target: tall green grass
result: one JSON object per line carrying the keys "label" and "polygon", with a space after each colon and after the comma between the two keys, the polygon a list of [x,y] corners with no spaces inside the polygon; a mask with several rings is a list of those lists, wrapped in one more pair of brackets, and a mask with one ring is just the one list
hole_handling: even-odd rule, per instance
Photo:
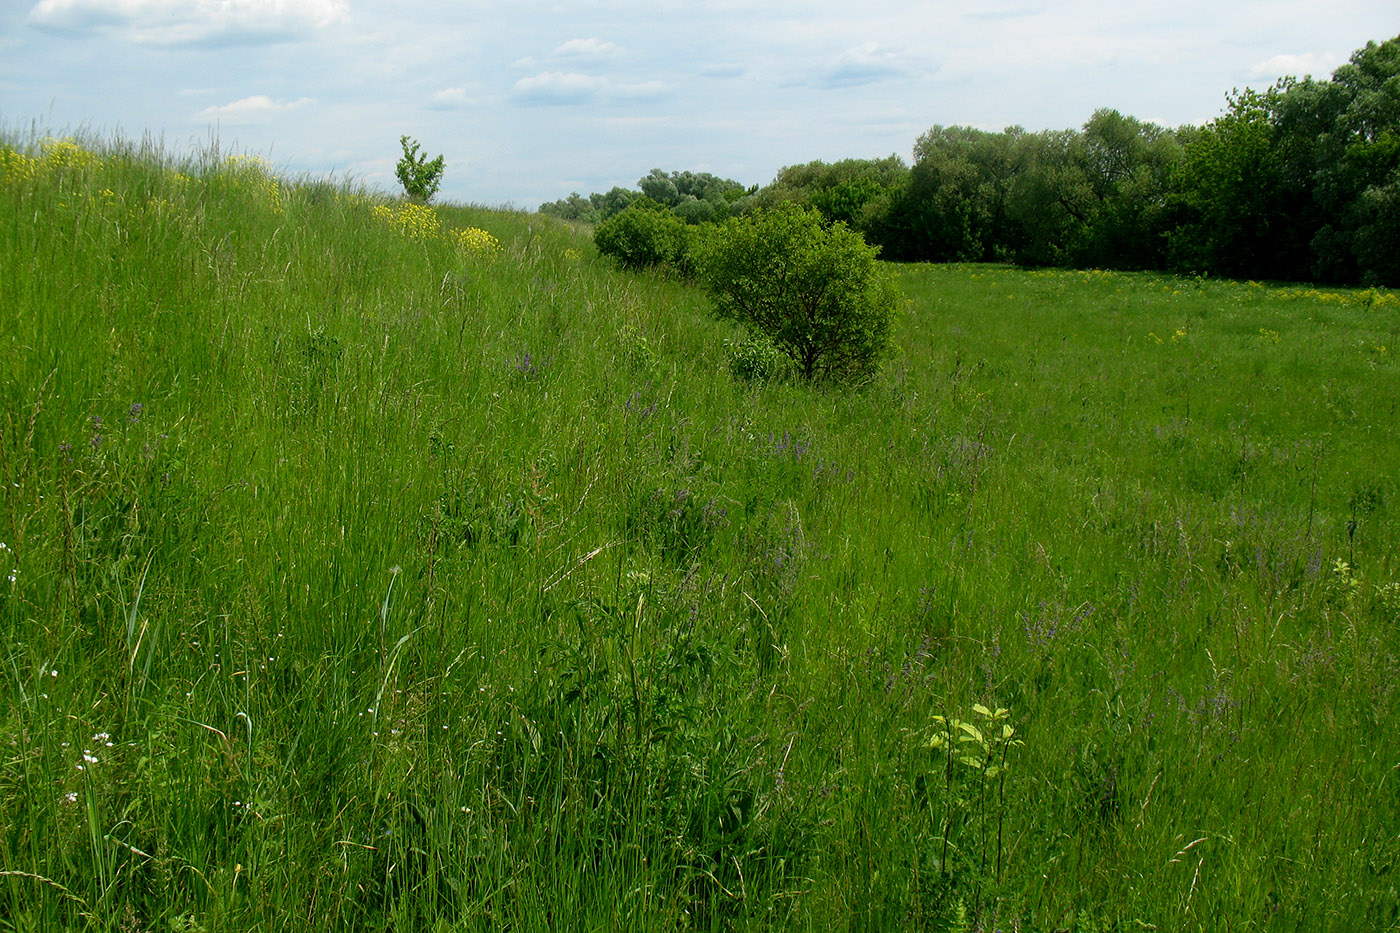
{"label": "tall green grass", "polygon": [[621,273],[597,259],[586,232],[541,217],[457,206],[416,213],[351,184],[278,179],[264,163],[211,151],[179,159],[150,144],[10,138],[0,152],[1,539],[0,930],[691,929],[1355,930],[1397,925],[1400,565],[1396,485],[1400,311],[1395,296],[1131,275],[921,266],[900,269],[908,304],[884,375],[856,391],[730,378],[721,327],[684,282]]}

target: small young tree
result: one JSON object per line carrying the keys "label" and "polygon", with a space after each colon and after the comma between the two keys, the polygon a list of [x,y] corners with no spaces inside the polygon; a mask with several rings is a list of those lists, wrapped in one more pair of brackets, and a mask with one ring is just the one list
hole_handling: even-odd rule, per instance
{"label": "small young tree", "polygon": [[785,204],[773,210],[741,215],[713,228],[695,247],[694,262],[698,277],[713,300],[715,314],[766,338],[792,361],[805,379],[853,380],[874,372],[889,344],[892,321],[900,299],[896,284],[877,261],[877,251],[841,222],[827,227],[818,211]]}
{"label": "small young tree", "polygon": [[431,200],[438,190],[445,167],[445,159],[441,154],[429,161],[425,153],[420,155],[420,144],[406,135],[401,137],[403,156],[399,161],[396,168],[396,174],[409,198],[425,204]]}

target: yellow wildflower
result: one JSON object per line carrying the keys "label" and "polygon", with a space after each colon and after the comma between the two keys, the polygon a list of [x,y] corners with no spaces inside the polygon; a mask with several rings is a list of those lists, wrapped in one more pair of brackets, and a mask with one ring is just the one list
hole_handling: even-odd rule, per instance
{"label": "yellow wildflower", "polygon": [[454,237],[458,245],[469,253],[487,255],[502,252],[502,245],[493,235],[486,231],[475,227],[468,227],[454,232]]}
{"label": "yellow wildflower", "polygon": [[425,204],[408,203],[401,208],[396,219],[396,223],[403,234],[411,238],[425,239],[437,234],[440,228],[440,221],[433,209]]}
{"label": "yellow wildflower", "polygon": [[10,183],[19,184],[33,180],[37,177],[39,170],[39,161],[7,147],[6,147],[0,149],[0,180]]}
{"label": "yellow wildflower", "polygon": [[48,138],[41,144],[44,166],[49,169],[65,169],[82,170],[100,165],[101,160],[97,155],[83,148],[71,139],[62,139]]}
{"label": "yellow wildflower", "polygon": [[387,223],[402,235],[414,239],[426,239],[438,235],[441,225],[440,220],[433,209],[427,205],[408,203],[403,205],[396,211],[385,205],[376,205],[371,208],[371,215],[377,220]]}

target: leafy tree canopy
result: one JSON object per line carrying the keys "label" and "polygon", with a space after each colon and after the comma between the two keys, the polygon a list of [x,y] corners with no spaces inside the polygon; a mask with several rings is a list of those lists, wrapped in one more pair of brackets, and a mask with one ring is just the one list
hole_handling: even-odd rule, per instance
{"label": "leafy tree canopy", "polygon": [[853,380],[874,372],[888,346],[892,323],[899,300],[899,291],[887,271],[876,261],[877,251],[843,223],[828,225],[817,211],[788,204],[734,218],[713,227],[695,246],[693,260],[699,279],[711,296],[716,316],[739,324],[769,341],[792,360],[805,379]]}
{"label": "leafy tree canopy", "polygon": [[[757,190],[756,186],[746,188],[739,182],[702,172],[666,172],[658,167],[639,180],[637,190],[615,187],[606,193],[594,193],[585,198],[574,191],[568,198],[540,205],[539,212],[562,218],[598,222],[617,215],[638,199],[645,197],[657,204],[677,211],[677,215],[691,224],[726,217],[736,209],[736,203]],[[695,201],[707,202],[709,207],[681,207]]]}

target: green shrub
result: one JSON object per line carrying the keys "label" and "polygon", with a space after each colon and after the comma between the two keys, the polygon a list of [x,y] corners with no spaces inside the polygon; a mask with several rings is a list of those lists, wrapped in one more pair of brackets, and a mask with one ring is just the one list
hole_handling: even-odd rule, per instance
{"label": "green shrub", "polygon": [[770,381],[779,375],[788,361],[771,340],[760,334],[749,334],[742,338],[726,342],[725,347],[727,362],[731,376],[737,381],[759,383]]}
{"label": "green shrub", "polygon": [[804,378],[846,381],[872,374],[889,344],[892,321],[899,298],[897,287],[877,261],[877,251],[843,223],[827,226],[817,211],[785,204],[776,209],[733,218],[701,237],[692,256],[697,275],[713,299],[715,314],[767,339],[795,363]]}
{"label": "green shrub", "polygon": [[682,265],[687,254],[689,240],[685,228],[685,223],[663,206],[648,198],[641,198],[623,211],[599,223],[595,230],[594,239],[600,253],[612,257],[625,268],[638,269],[665,264]]}

